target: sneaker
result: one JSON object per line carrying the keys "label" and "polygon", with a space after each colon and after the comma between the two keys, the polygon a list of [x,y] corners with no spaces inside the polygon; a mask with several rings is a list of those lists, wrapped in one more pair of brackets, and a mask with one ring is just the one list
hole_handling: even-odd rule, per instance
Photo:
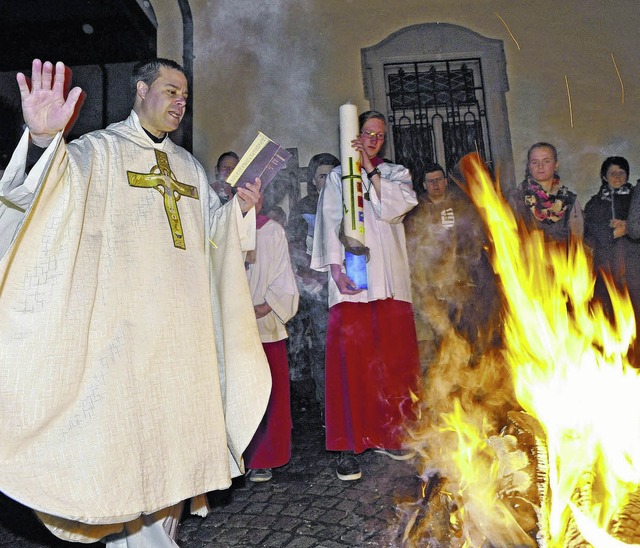
{"label": "sneaker", "polygon": [[377,448],[379,449],[374,449],[374,452],[384,455],[392,459],[400,461],[408,460],[414,457],[417,454],[413,451],[401,450],[396,450]]}
{"label": "sneaker", "polygon": [[266,482],[271,480],[273,476],[271,468],[264,468],[262,469],[251,469],[248,474],[248,479],[253,482]]}
{"label": "sneaker", "polygon": [[339,456],[336,471],[337,476],[340,480],[347,481],[358,480],[362,476],[358,460],[352,453],[342,451]]}

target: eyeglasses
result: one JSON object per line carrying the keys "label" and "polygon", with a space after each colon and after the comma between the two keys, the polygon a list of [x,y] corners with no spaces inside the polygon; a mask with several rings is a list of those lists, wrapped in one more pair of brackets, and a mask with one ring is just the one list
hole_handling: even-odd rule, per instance
{"label": "eyeglasses", "polygon": [[606,176],[608,178],[624,178],[628,175],[625,171],[621,170],[622,171],[615,171],[607,173]]}
{"label": "eyeglasses", "polygon": [[425,179],[425,183],[428,184],[438,184],[444,181],[445,179],[445,178],[441,176],[436,178],[430,179]]}
{"label": "eyeglasses", "polygon": [[380,141],[385,139],[385,134],[383,133],[377,133],[373,131],[361,131],[360,134],[370,139],[371,140],[380,140]]}

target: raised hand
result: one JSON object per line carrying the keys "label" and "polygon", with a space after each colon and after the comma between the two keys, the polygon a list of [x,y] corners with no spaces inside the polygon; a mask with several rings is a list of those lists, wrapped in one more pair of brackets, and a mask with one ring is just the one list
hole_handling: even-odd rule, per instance
{"label": "raised hand", "polygon": [[78,86],[71,89],[65,98],[65,80],[66,66],[60,62],[56,63],[54,75],[52,63],[48,62],[43,63],[38,59],[34,59],[32,63],[32,77],[30,85],[25,74],[17,73],[17,80],[21,96],[23,115],[34,143],[40,146],[47,146],[59,131],[63,131],[72,119],[79,99],[83,92]]}
{"label": "raised hand", "polygon": [[360,159],[362,166],[365,159],[369,160],[366,152],[366,148],[361,138],[357,137],[351,141],[352,148],[360,153]]}

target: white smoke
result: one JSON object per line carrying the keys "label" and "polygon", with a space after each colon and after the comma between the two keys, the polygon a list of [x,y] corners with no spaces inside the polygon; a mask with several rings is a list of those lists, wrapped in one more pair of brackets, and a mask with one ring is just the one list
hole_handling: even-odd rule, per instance
{"label": "white smoke", "polygon": [[[321,113],[314,103],[313,77],[317,67],[316,58],[321,44],[315,40],[320,28],[296,28],[300,21],[318,22],[313,13],[315,0],[304,0],[293,3],[286,0],[275,0],[252,2],[239,2],[235,0],[220,0],[211,3],[211,9],[201,11],[209,30],[204,35],[211,37],[207,45],[196,44],[197,62],[202,63],[202,55],[212,67],[217,84],[235,90],[234,98],[243,108],[234,107],[233,111],[242,110],[243,120],[222,119],[221,123],[233,124],[239,131],[235,141],[240,149],[252,141],[259,129],[285,146],[295,146],[291,139],[315,125],[313,120],[320,120]],[[300,11],[304,11],[304,17],[296,16]],[[203,87],[210,84],[200,83]]]}

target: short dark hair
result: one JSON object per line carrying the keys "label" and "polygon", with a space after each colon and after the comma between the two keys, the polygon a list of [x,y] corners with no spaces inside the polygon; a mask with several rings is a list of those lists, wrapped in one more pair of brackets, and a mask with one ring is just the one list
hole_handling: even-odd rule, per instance
{"label": "short dark hair", "polygon": [[333,167],[340,165],[340,161],[333,155],[329,153],[321,153],[313,156],[310,160],[308,166],[308,182],[311,183],[313,179],[318,168],[323,165],[329,165]]}
{"label": "short dark hair", "polygon": [[371,110],[363,112],[359,116],[359,129],[361,129],[368,120],[373,119],[379,119],[383,121],[386,126],[386,119],[385,115],[378,111]]}
{"label": "short dark hair", "polygon": [[165,67],[179,71],[186,77],[185,69],[179,64],[172,60],[164,58],[156,58],[138,62],[133,68],[131,78],[131,85],[135,93],[138,81],[142,81],[150,87],[157,78],[161,68]]}
{"label": "short dark hair", "polygon": [[442,166],[438,163],[429,163],[424,167],[423,174],[423,180],[429,172],[430,173],[437,171],[441,171],[446,178],[446,172]]}
{"label": "short dark hair", "polygon": [[234,152],[232,151],[229,151],[222,153],[219,157],[216,164],[216,169],[219,169],[220,165],[225,158],[228,157],[232,157],[236,159],[237,160],[239,160],[239,156]]}
{"label": "short dark hair", "polygon": [[600,176],[603,182],[606,182],[606,175],[609,168],[613,165],[617,165],[625,171],[628,179],[630,170],[629,163],[624,157],[613,156],[605,159],[601,166],[600,172]]}

